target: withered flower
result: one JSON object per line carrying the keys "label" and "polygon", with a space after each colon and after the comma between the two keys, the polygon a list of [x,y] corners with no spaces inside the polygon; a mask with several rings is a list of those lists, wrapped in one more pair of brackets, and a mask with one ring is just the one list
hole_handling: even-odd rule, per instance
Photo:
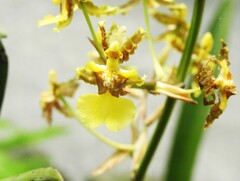
{"label": "withered flower", "polygon": [[43,113],[43,117],[46,119],[49,124],[51,124],[52,120],[52,112],[53,108],[57,109],[59,111],[63,114],[68,117],[71,117],[72,115],[69,111],[67,107],[60,102],[61,97],[67,96],[68,97],[72,97],[74,94],[79,85],[76,81],[75,79],[69,80],[68,82],[58,83],[56,79],[56,72],[53,70],[51,70],[49,74],[49,91],[44,92],[41,94],[40,103]]}
{"label": "withered flower", "polygon": [[[218,59],[214,56],[213,56],[205,61],[202,66],[199,73],[198,73],[197,77],[200,88],[204,91],[203,98],[204,105],[212,105],[210,112],[208,115],[206,119],[205,128],[208,128],[213,122],[216,119],[222,114],[225,109],[227,105],[228,98],[232,95],[238,94],[237,93],[236,86],[233,81],[232,74],[229,72],[228,67],[230,63],[228,59],[228,49],[226,43],[222,40],[221,39],[222,47],[220,51],[220,59]],[[214,75],[217,74],[216,76]]]}

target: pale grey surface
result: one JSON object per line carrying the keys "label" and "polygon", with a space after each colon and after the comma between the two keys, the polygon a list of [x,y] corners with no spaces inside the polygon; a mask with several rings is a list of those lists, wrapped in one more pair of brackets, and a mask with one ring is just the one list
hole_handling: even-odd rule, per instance
{"label": "pale grey surface", "polygon": [[[84,65],[87,60],[86,52],[92,49],[86,37],[90,35],[85,22],[81,13],[77,12],[71,25],[58,33],[51,32],[51,26],[40,28],[37,27],[37,21],[47,14],[58,14],[58,8],[51,4],[50,0],[43,1],[11,0],[1,0],[0,5],[0,27],[6,29],[8,36],[4,41],[10,61],[9,80],[4,105],[2,112],[2,117],[10,120],[19,126],[28,129],[37,129],[46,127],[46,123],[41,117],[41,111],[39,107],[39,98],[40,92],[48,88],[47,82],[48,72],[51,69],[55,69],[58,73],[59,80],[65,80],[73,76],[75,67]],[[239,95],[229,99],[229,104],[225,113],[207,132],[202,143],[195,171],[194,181],[215,181],[240,180],[240,148]],[[97,165],[105,158],[114,151],[98,141],[87,132],[75,121],[66,119],[55,112],[54,117],[54,124],[68,126],[71,134],[48,142],[38,148],[51,156],[53,164],[58,168],[66,173],[70,181],[79,181],[84,180]],[[240,78],[239,64],[240,56],[240,41],[239,30],[240,30],[239,11],[235,18],[229,42],[231,67],[230,67],[237,86],[239,89]],[[162,140],[162,145],[159,146],[158,151],[148,173],[158,176],[162,175],[169,148],[169,142],[171,139],[174,126],[174,119],[172,119]],[[118,24],[127,26],[129,35],[134,32],[136,28],[140,26],[144,27],[142,9],[139,5],[127,18],[119,16],[110,18],[107,22],[108,28],[114,20]],[[150,64],[147,68],[146,63],[150,58],[147,43],[143,42],[139,47],[132,59],[130,63],[138,65],[140,74],[148,74],[151,70]],[[128,142],[129,135],[128,130],[118,133],[111,134],[102,129],[104,134],[113,136],[116,139],[123,142]],[[204,22],[210,19],[212,12],[216,7],[217,0],[212,1],[207,1]],[[127,171],[130,167],[130,162],[128,161],[113,171]],[[79,94],[86,92],[97,90],[87,86],[82,86]],[[153,96],[149,102],[150,109],[157,104]],[[158,25],[154,23],[153,30],[157,35]],[[93,18],[94,24],[96,28],[96,18]],[[202,29],[206,26],[206,22]],[[237,7],[240,7],[238,2]]]}

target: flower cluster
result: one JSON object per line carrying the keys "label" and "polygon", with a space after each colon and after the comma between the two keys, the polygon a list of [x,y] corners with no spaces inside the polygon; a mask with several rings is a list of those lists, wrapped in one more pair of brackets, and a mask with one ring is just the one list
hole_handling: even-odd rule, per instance
{"label": "flower cluster", "polygon": [[[196,39],[190,36],[189,41],[187,41],[190,25],[186,19],[187,13],[187,5],[180,3],[176,3],[175,0],[145,0],[143,3],[144,13],[146,24],[146,33],[142,28],[138,28],[130,37],[126,35],[127,28],[114,23],[107,32],[104,20],[98,23],[98,31],[95,32],[90,20],[89,15],[99,17],[127,13],[141,1],[139,0],[129,0],[124,4],[117,6],[111,6],[107,5],[99,6],[89,0],[53,0],[53,4],[60,6],[60,14],[56,16],[48,15],[39,21],[39,26],[50,24],[57,24],[53,31],[59,31],[70,24],[75,12],[79,10],[83,12],[93,38],[88,38],[95,49],[89,55],[90,60],[82,66],[75,69],[76,77],[67,82],[58,83],[56,79],[56,73],[52,70],[49,75],[50,88],[48,92],[43,92],[41,96],[41,105],[43,112],[43,116],[47,119],[48,123],[52,123],[52,109],[56,109],[66,116],[70,117],[74,116],[85,128],[99,139],[107,144],[116,148],[115,152],[98,167],[93,173],[93,175],[98,175],[103,173],[117,165],[128,157],[132,157],[132,174],[134,178],[145,153],[147,146],[147,129],[155,121],[160,121],[160,126],[162,119],[168,119],[166,115],[170,114],[172,107],[166,107],[161,103],[152,113],[149,117],[147,107],[147,98],[149,94],[156,95],[162,94],[174,99],[184,101],[188,103],[198,104],[190,95],[194,93],[200,95],[203,91],[203,99],[204,105],[211,105],[210,113],[207,115],[205,128],[209,127],[223,112],[226,108],[229,97],[237,93],[236,88],[231,74],[228,69],[229,64],[228,55],[228,49],[226,43],[222,40],[222,48],[220,51],[220,58],[211,55],[211,51],[213,46],[213,38],[210,32],[205,33],[201,40],[193,45],[193,52],[187,51],[191,41],[194,42]],[[124,65],[135,52],[139,44],[146,35],[149,41],[151,57],[153,61],[153,74],[150,80],[146,81],[145,76],[140,76],[135,68]],[[115,132],[122,130],[131,123],[131,145],[120,144],[110,140],[97,132],[96,128],[101,125],[105,124],[108,130]],[[75,109],[70,106],[65,99],[65,97],[72,97],[78,87],[77,81],[81,81],[96,86],[97,93],[89,93],[83,94],[78,97]],[[149,13],[159,22],[166,27],[165,31],[161,33],[158,37],[154,39],[151,34],[149,18]],[[168,58],[172,50],[179,52],[184,54],[179,67],[169,66]],[[180,80],[177,76],[186,70],[187,66],[182,69],[184,63],[189,64],[189,73],[193,78],[191,89],[185,89],[185,85],[183,81],[185,73]],[[165,46],[158,57],[155,51],[154,40],[160,41],[164,41]],[[127,95],[134,96],[139,100],[140,104],[137,108],[133,101],[126,97]],[[191,62],[185,61],[183,57],[191,57]],[[169,111],[165,116],[164,111]],[[159,11],[162,7],[165,11]],[[150,8],[151,12],[147,12]]]}

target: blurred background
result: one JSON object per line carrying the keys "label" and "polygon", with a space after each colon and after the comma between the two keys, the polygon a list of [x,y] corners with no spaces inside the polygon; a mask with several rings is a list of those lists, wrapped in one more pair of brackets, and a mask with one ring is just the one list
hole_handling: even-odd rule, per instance
{"label": "blurred background", "polygon": [[[80,11],[76,11],[71,25],[57,33],[52,31],[53,25],[37,28],[37,22],[47,14],[57,15],[59,11],[58,7],[53,5],[51,1],[1,0],[0,11],[0,27],[5,30],[8,36],[3,42],[9,59],[9,74],[6,92],[1,117],[22,129],[33,132],[48,127],[47,122],[43,119],[39,103],[40,92],[48,89],[48,71],[55,68],[59,81],[65,81],[75,76],[75,68],[84,65],[88,59],[87,53],[93,49],[87,38],[91,36],[83,16]],[[240,97],[237,95],[230,98],[227,108],[223,115],[205,132],[196,163],[193,179],[195,181],[215,181],[240,180],[240,124],[239,117]],[[36,150],[48,156],[52,167],[59,169],[68,180],[75,181],[87,180],[93,170],[106,158],[111,155],[114,150],[100,142],[83,128],[73,119],[68,119],[54,112],[52,126],[61,126],[67,128],[67,133],[52,139],[42,142],[35,147]],[[240,53],[240,20],[240,11],[236,11],[240,7],[240,3],[238,0],[235,5],[236,10],[229,35],[228,44],[230,51],[229,57],[231,64],[230,68],[238,90],[240,86],[240,73],[239,69]],[[157,178],[162,177],[171,143],[177,114],[174,114],[171,119],[148,173]],[[140,26],[145,28],[142,5],[140,4],[124,17],[120,15],[100,18],[101,20],[107,19],[106,27],[110,27],[113,22],[127,27],[127,34],[130,35]],[[136,52],[128,63],[137,67],[140,75],[151,75],[152,64],[147,62],[150,58],[147,41],[143,41],[139,46]],[[218,0],[207,1],[200,36],[202,36],[217,7]],[[103,127],[97,129],[105,135],[121,142],[130,142],[130,136],[128,128],[119,133],[110,133]],[[81,94],[88,92],[96,92],[96,87],[82,84],[74,99],[71,101],[73,105],[76,104],[74,100]],[[131,164],[130,159],[111,171],[111,173],[128,173]],[[164,101],[164,95],[157,98],[151,96],[148,105],[149,111],[161,101]],[[153,35],[157,35],[162,26],[153,20],[151,22]],[[181,2],[185,3],[189,6],[188,20],[190,21],[192,11],[193,1],[182,0]],[[106,2],[115,5],[120,1],[105,1],[101,0],[96,3],[100,5]],[[98,18],[92,17],[93,26],[97,29]],[[178,60],[180,56],[177,54],[170,58]],[[156,48],[160,49],[162,45],[157,44]],[[191,124],[191,118],[189,118],[189,124]],[[151,135],[151,128],[149,134]]]}

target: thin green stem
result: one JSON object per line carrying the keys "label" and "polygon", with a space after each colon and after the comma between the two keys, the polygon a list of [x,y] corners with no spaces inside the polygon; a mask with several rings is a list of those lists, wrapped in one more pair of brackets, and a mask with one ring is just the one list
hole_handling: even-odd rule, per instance
{"label": "thin green stem", "polygon": [[62,102],[64,103],[65,107],[67,107],[72,114],[74,118],[76,118],[77,121],[92,134],[97,138],[106,144],[110,146],[120,150],[124,150],[133,151],[134,149],[134,145],[128,144],[130,145],[124,144],[122,144],[111,140],[105,137],[93,129],[90,128],[84,125],[81,120],[78,112],[71,107],[63,97],[61,97]]}
{"label": "thin green stem", "polygon": [[159,62],[154,48],[152,34],[151,36],[151,31],[149,19],[149,15],[147,3],[147,0],[144,0],[143,3],[144,11],[144,15],[146,26],[146,31],[148,39],[150,51],[153,61],[154,65],[155,72],[158,79],[161,79],[164,75],[164,71]]}
{"label": "thin green stem", "polygon": [[[136,174],[135,181],[141,181],[143,180],[148,167],[155,152],[164,132],[167,124],[170,117],[175,104],[176,100],[175,100],[171,98],[167,98],[165,106],[162,114],[159,118],[159,121],[156,127],[150,142],[147,150],[138,170]],[[181,77],[179,77],[179,81],[184,81],[184,78],[185,80],[187,74],[186,74],[191,57],[192,53],[198,34],[201,22],[204,6],[205,0],[195,0],[194,8],[191,25],[188,36],[183,53],[180,64],[180,68],[178,70],[177,75]]]}
{"label": "thin green stem", "polygon": [[83,12],[85,19],[87,23],[93,39],[95,48],[96,48],[101,57],[106,64],[106,58],[104,54],[104,51],[98,40],[94,31],[94,29],[89,16],[87,10],[86,6],[85,6],[84,2],[78,2],[79,9],[80,8],[81,8]]}
{"label": "thin green stem", "polygon": [[186,41],[186,46],[184,50],[183,56],[181,58],[180,64],[178,68],[177,77],[179,81],[179,82],[183,82],[187,74],[189,66],[191,59],[192,54],[197,37],[200,27],[204,8],[205,0],[195,0],[194,7],[193,16],[192,14],[191,28],[190,28],[188,37]]}

